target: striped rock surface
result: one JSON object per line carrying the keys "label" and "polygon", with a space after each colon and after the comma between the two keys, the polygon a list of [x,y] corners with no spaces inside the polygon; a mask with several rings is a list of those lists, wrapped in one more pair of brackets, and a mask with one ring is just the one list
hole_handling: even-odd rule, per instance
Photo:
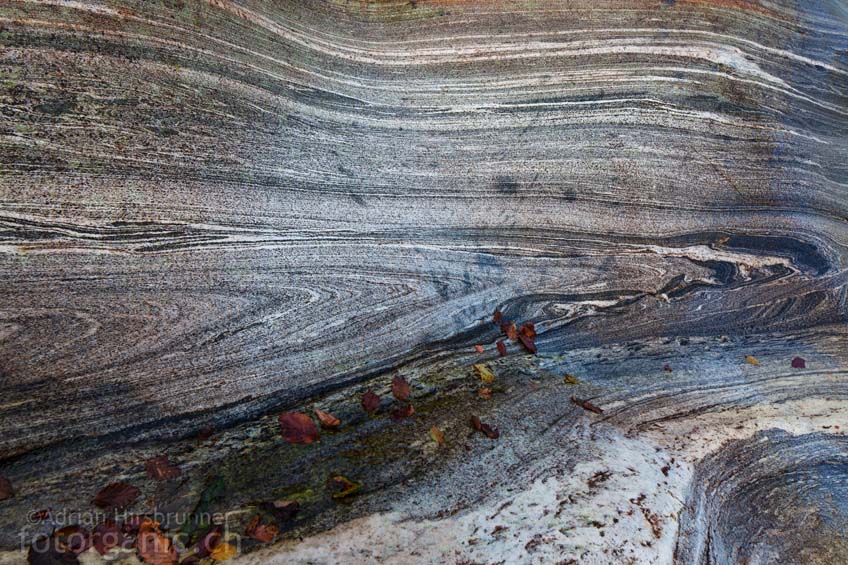
{"label": "striped rock surface", "polygon": [[[56,456],[66,470],[77,444],[115,450],[131,441],[174,442],[207,425],[236,426],[401,366],[413,371],[467,365],[474,343],[491,349],[500,334],[484,321],[499,307],[508,318],[537,322],[540,371],[574,370],[560,355],[597,378],[596,401],[622,405],[608,416],[609,434],[648,434],[652,424],[720,417],[714,411],[747,410],[734,445],[740,459],[759,456],[757,440],[775,438],[776,469],[790,469],[807,448],[843,454],[840,428],[808,429],[788,412],[766,420],[789,433],[816,434],[800,444],[775,432],[752,437],[759,412],[774,403],[798,402],[797,416],[819,426],[822,406],[845,398],[848,178],[848,9],[840,0],[399,1],[143,1],[1,0],[0,5],[0,371],[0,458],[18,483],[41,480],[36,463]],[[802,534],[767,540],[761,553],[739,549],[733,503],[705,501],[700,478],[729,493],[768,468],[713,481],[714,468],[697,463],[706,453],[685,451],[691,474],[677,484],[688,524],[638,558],[668,560],[675,542],[684,562],[769,561],[772,550],[809,564],[788,548],[810,541]],[[845,524],[844,467],[810,466],[805,478],[836,501],[825,509],[830,524]],[[640,385],[625,377],[653,372],[659,359],[687,367],[687,379]],[[754,376],[733,366],[751,353],[778,366]],[[786,369],[795,353],[816,361],[802,378]],[[540,407],[546,415],[574,407],[551,398]],[[694,358],[682,343],[712,344]],[[587,562],[606,562],[601,541]],[[730,466],[736,460],[718,457],[711,464]],[[722,523],[706,538],[703,524]]]}

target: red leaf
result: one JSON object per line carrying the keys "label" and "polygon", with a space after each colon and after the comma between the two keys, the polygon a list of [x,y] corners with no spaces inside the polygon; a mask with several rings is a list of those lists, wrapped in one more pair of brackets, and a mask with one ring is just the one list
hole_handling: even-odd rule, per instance
{"label": "red leaf", "polygon": [[501,340],[496,343],[496,345],[498,352],[501,357],[503,357],[507,355],[506,345],[504,341]]}
{"label": "red leaf", "polygon": [[530,353],[535,355],[537,352],[537,348],[532,338],[522,335],[520,335],[519,338],[522,344],[526,350]]}
{"label": "red leaf", "polygon": [[573,396],[571,398],[571,402],[579,406],[585,410],[598,414],[602,414],[604,411],[587,400],[583,400]]}
{"label": "red leaf", "polygon": [[95,549],[100,555],[105,555],[111,548],[122,546],[125,540],[124,536],[117,524],[113,521],[107,519],[104,523],[97,525],[94,529],[91,538],[91,542]]}
{"label": "red leaf", "polygon": [[528,321],[521,325],[519,329],[519,333],[531,339],[533,339],[536,335],[535,327],[533,322]]}
{"label": "red leaf", "polygon": [[91,503],[100,508],[120,510],[129,506],[139,497],[141,493],[139,489],[131,485],[121,482],[117,482],[109,485],[97,493],[97,494]]}
{"label": "red leaf", "polygon": [[375,412],[379,409],[380,405],[380,397],[371,391],[369,390],[363,394],[361,401],[362,406],[365,411],[371,413]]}
{"label": "red leaf", "polygon": [[402,376],[395,376],[392,381],[392,393],[396,399],[403,401],[408,399],[411,391],[409,382]]}
{"label": "red leaf", "polygon": [[0,501],[5,500],[14,496],[14,490],[10,482],[7,478],[0,476]]}
{"label": "red leaf", "polygon": [[147,460],[145,464],[148,477],[155,480],[160,481],[173,479],[181,474],[181,470],[177,467],[171,464],[166,456],[161,456]]}
{"label": "red leaf", "polygon": [[315,408],[314,411],[319,420],[321,427],[328,429],[336,429],[341,425],[341,421],[333,415],[318,408]]}
{"label": "red leaf", "polygon": [[62,528],[53,533],[53,535],[60,548],[78,555],[88,549],[91,544],[90,534],[88,530],[78,525],[71,525]]}
{"label": "red leaf", "polygon": [[485,435],[491,439],[497,439],[499,436],[499,431],[487,424],[480,421],[478,417],[472,414],[471,419],[471,424],[473,428],[481,432]]}
{"label": "red leaf", "polygon": [[394,409],[391,414],[391,417],[396,420],[401,420],[411,416],[414,414],[414,406],[410,403],[406,403]]}
{"label": "red leaf", "polygon": [[290,443],[300,443],[309,444],[318,440],[318,431],[314,423],[310,417],[301,413],[283,413],[278,416],[279,422],[283,439]]}
{"label": "red leaf", "polygon": [[804,358],[799,357],[795,357],[791,362],[791,367],[794,368],[806,368],[806,363]]}
{"label": "red leaf", "polygon": [[502,313],[498,310],[496,310],[493,315],[493,323],[497,325],[501,323],[502,317]]}
{"label": "red leaf", "polygon": [[481,354],[484,353],[485,350],[484,350],[483,346],[478,344],[474,346],[476,351]]}

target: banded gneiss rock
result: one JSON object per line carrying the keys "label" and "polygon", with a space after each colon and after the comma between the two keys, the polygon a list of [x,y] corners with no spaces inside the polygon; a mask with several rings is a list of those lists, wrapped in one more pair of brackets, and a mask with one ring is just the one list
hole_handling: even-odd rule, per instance
{"label": "banded gneiss rock", "polygon": [[[534,321],[539,359],[512,376],[577,374],[581,384],[539,403],[496,391],[492,404],[518,403],[505,411],[542,435],[524,455],[555,454],[572,466],[588,457],[590,430],[643,438],[650,449],[677,450],[674,438],[657,439],[658,429],[721,419],[742,443],[772,404],[797,410],[768,416],[769,424],[801,434],[841,433],[817,408],[845,398],[845,372],[848,62],[845,57],[848,14],[840,1],[616,0],[561,2],[234,2],[228,1],[91,2],[0,2],[0,107],[5,118],[0,146],[0,373],[5,388],[0,410],[0,474],[11,478],[17,494],[0,505],[36,505],[39,491],[57,504],[89,499],[106,477],[91,480],[78,496],[60,492],[69,474],[85,482],[85,462],[134,461],[126,442],[180,443],[206,425],[243,440],[243,428],[283,411],[313,413],[300,405],[348,389],[357,399],[376,376],[402,366],[411,375],[471,366],[475,343],[494,353],[501,334],[489,320],[497,307],[508,320]],[[650,497],[634,513],[661,532],[650,547],[669,556],[674,519],[647,509]],[[690,478],[670,464],[666,481],[697,487],[702,452],[680,448],[675,458],[696,470]],[[488,413],[502,435],[487,447],[506,458],[522,434]],[[14,544],[14,517],[0,511],[0,542]],[[435,425],[418,399],[407,427]],[[467,485],[455,494],[463,505],[492,494]],[[330,403],[328,412],[354,427],[364,411],[344,412]],[[227,443],[194,456],[216,458],[239,448]],[[721,532],[722,555],[736,555],[733,535]],[[603,409],[602,415],[582,410],[568,400],[573,396]],[[333,449],[335,435],[323,432],[315,450]],[[492,460],[486,463],[513,481],[525,480]],[[188,476],[200,464],[172,456]],[[376,481],[400,481],[402,463]],[[762,366],[738,368],[745,355],[756,355]],[[564,423],[590,425],[579,439]],[[547,532],[525,550],[545,551]],[[718,499],[702,516],[724,515]],[[789,366],[798,354],[808,361],[804,370]],[[524,363],[511,349],[503,366]],[[364,428],[383,426],[383,409]],[[728,472],[738,472],[732,459],[721,459]],[[612,532],[597,547],[614,548]],[[279,462],[289,474],[299,465]]]}

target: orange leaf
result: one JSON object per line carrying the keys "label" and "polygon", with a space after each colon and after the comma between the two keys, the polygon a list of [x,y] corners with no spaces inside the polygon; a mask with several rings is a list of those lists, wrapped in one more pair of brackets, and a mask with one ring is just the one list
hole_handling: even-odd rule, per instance
{"label": "orange leaf", "polygon": [[437,428],[438,427],[432,426],[429,432],[430,437],[438,446],[442,446],[444,443],[444,433]]}
{"label": "orange leaf", "polygon": [[260,515],[257,514],[250,522],[246,528],[245,533],[246,535],[263,543],[270,543],[278,533],[279,529],[274,524],[266,525],[260,524]]}
{"label": "orange leaf", "polygon": [[140,526],[137,541],[138,554],[143,561],[151,565],[174,565],[177,561],[177,553],[171,542],[159,529],[159,524],[147,518]]}
{"label": "orange leaf", "polygon": [[492,392],[490,388],[487,388],[483,387],[485,388],[480,388],[478,391],[478,396],[482,399],[486,399],[486,400],[491,398]]}
{"label": "orange leaf", "polygon": [[229,543],[224,542],[219,544],[218,544],[212,552],[210,556],[213,560],[218,561],[224,561],[230,559],[235,556],[237,552],[237,548],[233,545]]}
{"label": "orange leaf", "polygon": [[476,351],[481,354],[484,353],[485,350],[484,350],[483,346],[478,344],[474,346]]}
{"label": "orange leaf", "polygon": [[318,440],[318,432],[314,423],[310,417],[301,413],[283,413],[278,416],[279,422],[283,439],[290,443],[300,443],[309,444]]}
{"label": "orange leaf", "polygon": [[334,429],[339,427],[341,423],[339,419],[329,413],[322,410],[318,408],[315,408],[314,411],[319,420],[321,427],[328,429]]}
{"label": "orange leaf", "polygon": [[517,340],[519,335],[518,331],[514,322],[511,322],[507,328],[506,335],[511,340]]}

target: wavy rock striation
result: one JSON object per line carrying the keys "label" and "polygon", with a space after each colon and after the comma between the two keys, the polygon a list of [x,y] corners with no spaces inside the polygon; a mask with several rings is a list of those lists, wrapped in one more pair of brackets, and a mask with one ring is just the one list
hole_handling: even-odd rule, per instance
{"label": "wavy rock striation", "polygon": [[[474,343],[492,348],[500,333],[486,321],[497,306],[511,319],[535,320],[541,359],[530,371],[590,373],[594,402],[617,407],[602,417],[612,437],[651,437],[660,428],[743,410],[754,423],[763,407],[791,402],[806,421],[819,423],[821,402],[844,400],[848,183],[848,10],[840,0],[610,0],[573,2],[217,0],[112,1],[0,0],[0,336],[0,458],[26,498],[28,481],[57,490],[64,473],[85,473],[72,462],[75,450],[115,449],[114,461],[129,461],[132,442],[174,442],[211,423],[219,429],[250,423],[264,414],[355,385],[396,366],[414,371],[451,370],[468,363]],[[760,548],[739,541],[761,522],[733,523],[737,504],[772,504],[764,491],[741,492],[747,480],[832,499],[816,516],[827,529],[845,525],[840,465],[806,458],[807,449],[836,454],[842,444],[819,429],[805,440],[770,432],[732,445],[730,458],[679,448],[692,474],[678,479],[675,495],[687,499],[678,541],[664,533],[638,555],[665,563],[675,542],[679,562],[770,561],[773,550],[805,563],[799,545],[817,546],[817,539],[785,528],[810,507],[766,508],[757,520],[775,519]],[[789,370],[788,360],[798,353],[821,363],[803,376]],[[747,353],[775,362],[754,375],[737,367]],[[656,364],[667,360],[682,377],[654,383]],[[764,437],[779,465],[752,464]],[[536,409],[574,410],[567,397],[554,396]],[[784,413],[773,427],[812,434]],[[673,450],[677,440],[652,438],[646,445]],[[833,559],[845,557],[843,546],[829,545]],[[497,559],[478,547],[470,556]],[[711,488],[730,498],[710,501]]]}

